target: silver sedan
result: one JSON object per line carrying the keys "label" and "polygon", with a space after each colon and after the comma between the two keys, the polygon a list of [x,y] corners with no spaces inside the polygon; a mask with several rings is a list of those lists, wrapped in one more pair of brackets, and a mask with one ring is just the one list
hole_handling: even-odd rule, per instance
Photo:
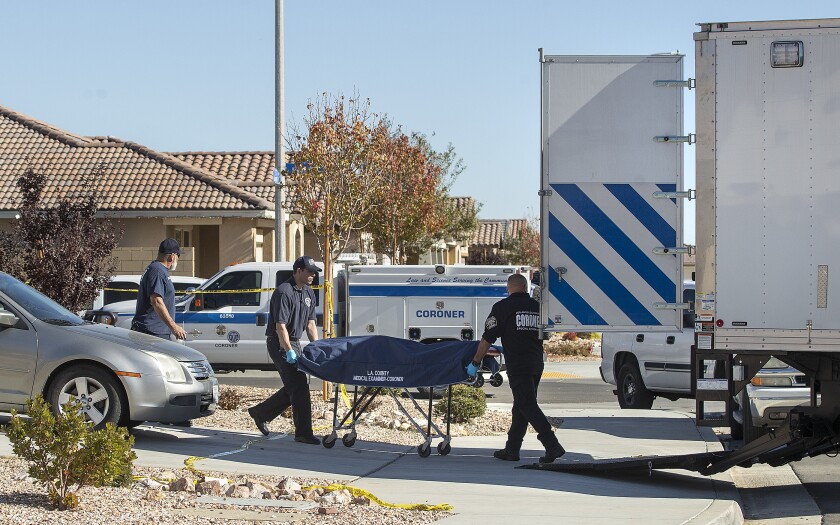
{"label": "silver sedan", "polygon": [[34,289],[7,274],[0,272],[0,411],[24,411],[27,400],[40,392],[57,412],[68,401],[76,399],[89,420],[97,429],[109,422],[130,427],[145,421],[179,422],[213,414],[218,400],[218,383],[211,367],[203,354],[184,345],[112,326],[87,322]]}

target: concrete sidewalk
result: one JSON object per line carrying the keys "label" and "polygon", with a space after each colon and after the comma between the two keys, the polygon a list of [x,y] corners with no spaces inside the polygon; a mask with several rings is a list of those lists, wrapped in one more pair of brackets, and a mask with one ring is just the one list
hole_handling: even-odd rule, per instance
{"label": "concrete sidewalk", "polygon": [[[517,469],[513,467],[536,462],[543,450],[532,433],[528,435],[518,464],[492,459],[492,451],[502,447],[505,437],[453,437],[451,454],[440,457],[434,447],[431,457],[420,458],[413,447],[359,441],[350,449],[338,442],[332,449],[295,443],[289,436],[277,435],[266,437],[257,434],[199,427],[183,428],[142,424],[135,432],[135,447],[140,465],[180,468],[189,456],[208,456],[240,449],[245,442],[254,441],[245,451],[196,462],[197,469],[230,473],[287,475],[336,479],[371,492],[383,500],[394,503],[448,503],[454,506],[453,514],[439,523],[448,524],[469,524],[530,525],[568,523],[722,524],[743,522],[736,491],[728,474],[710,477],[679,470],[648,473],[589,475]],[[723,449],[711,429],[698,429],[690,415],[670,411],[574,410],[545,406],[546,414],[566,420],[556,433],[568,452],[559,462],[582,461],[599,458],[696,453]],[[7,438],[0,436],[0,455],[12,454]]]}

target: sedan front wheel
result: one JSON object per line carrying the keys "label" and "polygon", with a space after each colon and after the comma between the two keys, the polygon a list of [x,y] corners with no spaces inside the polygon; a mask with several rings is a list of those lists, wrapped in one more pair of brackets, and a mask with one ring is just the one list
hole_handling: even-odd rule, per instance
{"label": "sedan front wheel", "polygon": [[48,398],[54,414],[63,413],[65,404],[74,400],[80,405],[80,410],[96,430],[102,428],[109,422],[119,426],[125,424],[128,420],[128,408],[117,380],[103,370],[89,365],[78,365],[65,370],[55,377],[50,386],[48,393]]}

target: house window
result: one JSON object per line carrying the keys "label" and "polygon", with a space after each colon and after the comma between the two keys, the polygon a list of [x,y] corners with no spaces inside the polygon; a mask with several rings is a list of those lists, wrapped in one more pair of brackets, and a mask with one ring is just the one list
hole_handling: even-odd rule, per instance
{"label": "house window", "polygon": [[176,227],[174,231],[174,237],[178,242],[181,247],[188,247],[192,246],[192,240],[191,235],[192,227],[190,226],[188,227]]}

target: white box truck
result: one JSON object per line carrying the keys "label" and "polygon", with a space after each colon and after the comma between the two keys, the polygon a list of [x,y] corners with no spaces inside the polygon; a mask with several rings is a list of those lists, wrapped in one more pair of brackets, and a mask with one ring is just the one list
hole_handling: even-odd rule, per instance
{"label": "white box truck", "polygon": [[840,182],[838,178],[840,123],[840,19],[701,24],[695,36],[697,140],[696,163],[697,191],[697,284],[696,363],[712,362],[722,365],[726,381],[695,374],[698,424],[711,426],[723,423],[705,410],[705,403],[727,399],[743,388],[772,355],[805,373],[810,379],[812,406],[793,409],[784,425],[718,465],[718,471],[754,457],[774,465],[798,459],[807,454],[836,450],[840,428],[840,286],[829,287],[829,269],[840,265]]}
{"label": "white box truck", "polygon": [[[681,329],[678,313],[689,306],[674,299],[681,296],[682,200],[696,196],[696,340],[692,362],[698,426],[729,425],[730,402],[772,356],[807,374],[811,389],[811,406],[794,408],[782,426],[733,453],[689,459],[679,465],[709,474],[756,461],[775,465],[838,449],[840,430],[840,288],[829,286],[829,269],[840,261],[840,180],[835,173],[840,163],[840,89],[840,19],[758,22],[706,23],[694,34],[696,80],[683,80],[679,54],[641,57],[542,57],[542,274],[541,306],[544,330],[659,331]],[[682,145],[696,143],[696,192],[682,189]],[[696,88],[696,135],[682,133],[682,88]],[[707,404],[725,405],[722,411],[707,410]],[[651,459],[648,466],[668,465]]]}

